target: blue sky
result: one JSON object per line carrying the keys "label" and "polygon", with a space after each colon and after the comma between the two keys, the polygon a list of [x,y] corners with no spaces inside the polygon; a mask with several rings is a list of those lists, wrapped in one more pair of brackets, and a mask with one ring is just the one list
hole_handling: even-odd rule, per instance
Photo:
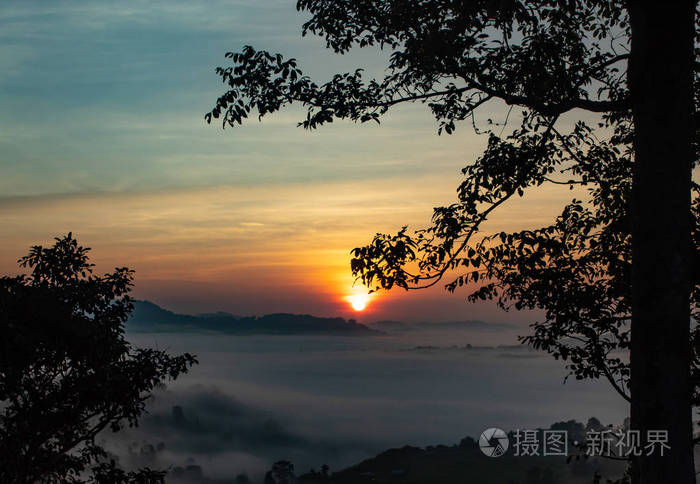
{"label": "blue sky", "polygon": [[[15,260],[32,244],[48,244],[55,235],[71,231],[92,248],[99,269],[128,265],[137,271],[136,294],[181,311],[229,310],[241,314],[281,311],[350,315],[346,296],[363,289],[353,288],[348,266],[350,249],[368,242],[375,232],[394,231],[406,223],[416,228],[428,222],[432,207],[452,202],[460,169],[480,153],[486,141],[466,124],[452,136],[437,136],[437,125],[424,105],[400,106],[383,119],[381,126],[338,122],[311,133],[296,127],[304,112],[296,107],[231,130],[205,124],[203,117],[224,89],[213,69],[227,62],[223,55],[247,44],[297,58],[304,72],[322,81],[335,72],[364,67],[369,74],[381,75],[386,52],[362,51],[345,56],[332,55],[321,39],[300,37],[304,15],[297,12],[293,1],[273,0],[241,1],[3,2],[0,6],[0,218],[0,271],[16,272]],[[416,295],[391,294],[370,305],[365,317],[448,319],[460,317],[502,317],[494,308],[467,307],[462,298],[437,291]],[[534,227],[553,218],[569,195],[555,188],[535,192],[525,205],[510,207],[492,221],[496,230]],[[481,117],[505,118],[503,106],[488,106]]]}
{"label": "blue sky", "polygon": [[[299,36],[303,16],[297,13],[292,2],[268,0],[255,2],[33,2],[4,3],[0,10],[3,72],[0,82],[3,108],[1,115],[3,166],[13,171],[0,182],[3,196],[76,193],[132,190],[227,183],[285,182],[358,178],[371,169],[373,178],[394,172],[394,164],[376,155],[388,134],[372,130],[369,143],[360,147],[342,130],[320,135],[303,132],[293,124],[301,117],[298,110],[289,110],[266,123],[265,130],[245,128],[225,134],[204,124],[202,118],[223,88],[213,70],[225,61],[223,54],[247,44],[297,56],[309,74],[324,77],[349,65],[378,66],[382,56],[362,54],[344,60],[325,51],[322,40]],[[355,163],[327,163],[329,145],[344,152],[354,152]],[[262,146],[275,141],[274,150]],[[278,162],[283,151],[286,163]]]}

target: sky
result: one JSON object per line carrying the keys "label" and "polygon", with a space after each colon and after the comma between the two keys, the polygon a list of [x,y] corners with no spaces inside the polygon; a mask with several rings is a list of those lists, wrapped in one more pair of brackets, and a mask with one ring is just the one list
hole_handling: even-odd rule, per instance
{"label": "sky", "polygon": [[[172,310],[189,313],[225,311],[243,315],[288,312],[353,317],[361,321],[384,319],[530,321],[533,314],[500,312],[493,304],[468,305],[463,294],[449,294],[439,286],[424,292],[377,294],[362,313],[354,312],[346,297],[366,290],[355,286],[349,270],[350,249],[368,243],[375,233],[426,226],[434,207],[453,202],[462,167],[476,158],[487,142],[464,123],[453,136],[437,136],[437,124],[423,104],[400,106],[383,119],[381,126],[337,122],[310,133],[296,126],[304,111],[293,108],[231,130],[204,123],[203,117],[224,89],[213,69],[226,63],[225,53],[250,45],[297,58],[304,72],[322,81],[334,73],[363,68],[380,75],[387,52],[362,51],[339,57],[326,50],[322,39],[300,37],[304,17],[289,0],[175,1],[123,1],[118,3],[102,1],[3,1],[0,9],[0,274],[17,274],[16,260],[35,244],[51,245],[53,237],[72,231],[81,243],[92,248],[92,259],[100,273],[122,265],[136,270],[134,294]],[[573,195],[563,188],[541,188],[504,207],[489,222],[486,231],[516,230],[537,227],[549,223]],[[506,107],[492,104],[479,114],[480,118],[505,119]]]}

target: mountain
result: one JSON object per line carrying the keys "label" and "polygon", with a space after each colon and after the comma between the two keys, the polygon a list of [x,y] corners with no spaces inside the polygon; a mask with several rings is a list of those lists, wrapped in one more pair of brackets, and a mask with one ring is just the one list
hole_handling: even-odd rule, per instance
{"label": "mountain", "polygon": [[211,313],[197,316],[174,313],[148,301],[134,300],[134,310],[126,325],[127,330],[135,332],[178,332],[199,331],[216,332],[232,334],[322,334],[367,336],[383,334],[382,332],[368,327],[352,319],[348,320],[341,318],[324,318],[307,315],[281,313],[265,315],[260,317],[256,316],[241,317],[227,313]]}
{"label": "mountain", "polygon": [[[568,455],[577,456],[568,460],[565,456],[542,456],[542,448],[538,447],[539,456],[514,456],[515,436],[512,432],[508,434],[510,444],[505,455],[498,457],[488,457],[481,452],[477,439],[467,436],[457,445],[436,445],[423,448],[411,446],[390,449],[346,469],[331,473],[311,471],[298,477],[298,484],[459,484],[472,483],[505,484],[523,483],[528,484],[591,484],[597,472],[606,478],[619,478],[625,470],[626,462],[594,456],[583,458],[586,453],[573,447],[573,441],[585,442],[587,431],[603,428],[590,428],[591,422],[598,419],[590,419],[587,427],[573,420],[552,424],[549,430],[566,431],[569,443]],[[543,442],[542,429],[537,429],[537,442]]]}
{"label": "mountain", "polygon": [[517,326],[506,323],[491,323],[478,320],[467,320],[463,321],[431,322],[420,322],[415,325],[422,329],[433,330],[437,329],[444,330],[504,330],[517,328]]}
{"label": "mountain", "polygon": [[202,313],[195,315],[202,318],[219,317],[226,317],[241,318],[244,316],[236,315],[235,315],[231,313],[221,311],[210,313]]}
{"label": "mountain", "polygon": [[385,331],[397,332],[412,331],[416,330],[415,324],[410,324],[405,322],[389,320],[383,320],[370,323],[369,324],[371,327]]}
{"label": "mountain", "polygon": [[443,330],[447,331],[452,330],[494,331],[509,330],[517,328],[517,326],[506,323],[490,323],[478,320],[451,321],[443,322],[427,322],[409,323],[398,321],[384,320],[386,321],[378,321],[368,324],[373,328],[384,331],[399,332],[433,330]]}

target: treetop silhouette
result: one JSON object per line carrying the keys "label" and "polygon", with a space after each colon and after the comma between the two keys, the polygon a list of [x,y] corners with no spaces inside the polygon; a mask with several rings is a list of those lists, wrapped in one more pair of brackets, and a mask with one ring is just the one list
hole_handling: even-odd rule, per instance
{"label": "treetop silhouette", "polygon": [[[698,306],[698,188],[690,179],[697,157],[698,54],[694,47],[700,40],[695,2],[534,0],[470,1],[298,0],[296,9],[310,13],[301,33],[321,36],[332,51],[343,55],[353,48],[377,47],[391,52],[383,78],[366,79],[362,69],[337,74],[322,84],[304,75],[296,60],[250,47],[226,54],[232,64],[216,70],[227,88],[204,119],[221,119],[223,127],[240,125],[251,113],[263,117],[296,102],[308,110],[298,125],[310,130],[337,119],[376,122],[395,105],[412,101],[426,104],[438,122],[438,133],[453,134],[460,121],[468,121],[480,133],[474,113],[487,102],[500,99],[520,116],[510,134],[503,136],[505,125],[487,126],[488,142],[484,153],[464,169],[455,204],[435,209],[430,226],[412,232],[405,227],[394,234],[377,234],[369,245],[352,250],[351,272],[372,289],[417,289],[444,282],[449,291],[468,286],[471,300],[494,299],[504,308],[534,308],[545,312],[524,341],[566,360],[576,378],[605,377],[631,405],[632,426],[639,430],[666,429],[672,450],[666,457],[642,457],[634,460],[634,482],[694,482],[691,411],[698,380],[697,331],[690,330],[691,308]],[[512,199],[546,183],[582,187],[589,193],[585,200],[573,199],[549,226],[511,233],[482,234],[481,226],[491,213]],[[570,130],[559,118],[574,109],[598,115],[596,123],[578,121]],[[629,351],[629,363],[617,351]]]}
{"label": "treetop silhouette", "polygon": [[51,482],[161,482],[164,472],[148,470],[126,472],[106,462],[107,452],[95,439],[101,431],[117,432],[125,426],[136,426],[152,391],[158,386],[185,373],[197,361],[191,354],[172,356],[161,350],[133,347],[124,336],[124,324],[132,308],[129,292],[133,282],[133,271],[123,267],[101,276],[95,275],[88,257],[89,248],[80,246],[70,233],[56,240],[52,247],[35,246],[18,263],[29,270],[29,275],[0,278],[0,414],[0,481],[20,483]]}

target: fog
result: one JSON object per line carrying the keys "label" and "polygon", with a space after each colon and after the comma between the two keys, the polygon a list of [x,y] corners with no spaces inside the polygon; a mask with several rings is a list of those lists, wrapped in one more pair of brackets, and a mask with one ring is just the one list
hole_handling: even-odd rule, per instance
{"label": "fog", "polygon": [[620,423],[627,414],[627,406],[604,381],[564,381],[567,372],[562,362],[523,347],[501,346],[517,344],[515,329],[502,327],[494,331],[482,328],[455,331],[420,329],[370,337],[282,336],[248,336],[168,333],[128,335],[134,345],[157,347],[177,354],[186,351],[196,354],[201,363],[189,373],[156,393],[140,426],[115,435],[104,434],[110,449],[126,467],[145,465],[157,468],[198,465],[210,479],[230,479],[243,472],[255,480],[278,459],[291,460],[300,473],[327,463],[335,471],[390,448],[408,445],[456,444],[467,435],[476,436],[486,428],[523,429],[548,426],[555,421],[574,419],[585,421],[593,415],[605,423]]}

